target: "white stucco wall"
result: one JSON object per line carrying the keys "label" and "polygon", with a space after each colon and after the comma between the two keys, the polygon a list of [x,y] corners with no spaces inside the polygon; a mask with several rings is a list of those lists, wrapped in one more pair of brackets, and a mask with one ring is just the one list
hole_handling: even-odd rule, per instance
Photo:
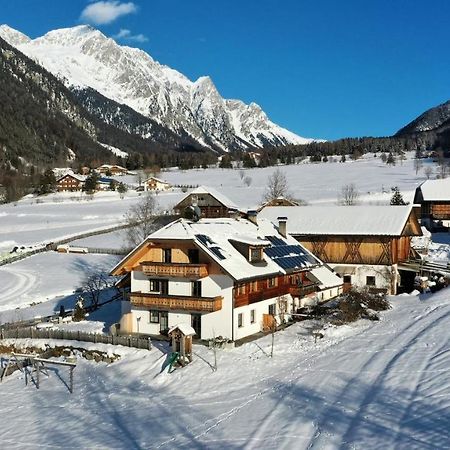
{"label": "white stucco wall", "polygon": [[397,286],[399,279],[397,265],[385,266],[387,265],[354,265],[346,264],[348,265],[330,264],[331,267],[337,271],[335,272],[342,273],[339,269],[341,267],[351,268],[352,273],[348,273],[351,277],[351,282],[353,286],[361,288],[369,287],[366,283],[366,277],[371,275],[375,277],[375,288],[387,289],[388,293],[395,294],[395,292],[391,292],[391,282],[395,286]]}
{"label": "white stucco wall", "polygon": [[141,271],[137,271],[133,270],[131,273],[131,292],[149,292],[149,278]]}
{"label": "white stucco wall", "polygon": [[[234,339],[237,340],[262,331],[263,318],[263,314],[269,314],[269,305],[273,304],[277,304],[278,297],[273,298],[237,308],[234,311]],[[284,298],[288,301],[287,312],[292,312],[293,302],[293,298],[289,295],[285,295]],[[238,328],[238,316],[241,312],[243,315],[243,326]],[[251,310],[255,309],[255,322],[251,324]],[[276,308],[277,322],[279,322],[278,309],[278,305]],[[285,314],[285,320],[289,320],[290,316],[289,314]]]}

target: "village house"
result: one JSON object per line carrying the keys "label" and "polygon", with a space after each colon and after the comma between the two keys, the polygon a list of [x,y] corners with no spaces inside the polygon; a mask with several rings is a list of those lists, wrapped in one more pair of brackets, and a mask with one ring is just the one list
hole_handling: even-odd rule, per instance
{"label": "village house", "polygon": [[256,225],[252,220],[226,218],[191,221],[181,218],[153,233],[121,261],[110,273],[115,276],[131,277],[131,291],[128,298],[122,302],[121,333],[139,333],[153,335],[165,332],[176,325],[185,324],[193,327],[198,338],[209,339],[218,336],[234,341],[271,327],[275,321],[279,323],[287,320],[306,301],[324,301],[342,293],[342,280],[293,238],[281,235],[270,221],[260,219]]}
{"label": "village house", "polygon": [[264,203],[255,210],[258,212],[267,207],[284,206],[300,206],[299,203],[294,200],[286,198],[282,196],[278,197],[270,200]]}
{"label": "village house", "polygon": [[149,178],[144,182],[144,190],[147,191],[162,191],[171,189],[172,185],[169,183],[153,176]]}
{"label": "village house", "polygon": [[112,176],[125,175],[128,173],[128,170],[122,166],[116,165],[103,164],[96,169],[95,170],[102,175]]}
{"label": "village house", "polygon": [[71,173],[67,173],[56,180],[56,185],[58,192],[71,192],[82,191],[83,189],[86,178],[85,175],[74,174],[73,172]]}
{"label": "village house", "polygon": [[428,180],[424,182],[416,189],[414,201],[415,204],[420,204],[420,214],[421,224],[427,227],[430,231],[442,228],[450,228],[450,181],[449,177],[444,179]]}
{"label": "village house", "polygon": [[201,186],[188,193],[174,208],[175,214],[184,215],[186,210],[194,207],[198,208],[202,218],[234,217],[238,212],[238,206],[224,195],[212,188]]}
{"label": "village house", "polygon": [[402,267],[402,263],[418,255],[411,246],[411,237],[423,235],[412,206],[306,206],[304,207],[273,207],[263,209],[258,217],[267,218],[277,225],[281,234],[288,234],[294,237],[306,248],[340,274],[344,282],[344,289],[348,290],[353,286],[369,289],[376,292],[385,292],[389,294],[396,294],[400,286],[404,289],[412,290],[414,274]]}

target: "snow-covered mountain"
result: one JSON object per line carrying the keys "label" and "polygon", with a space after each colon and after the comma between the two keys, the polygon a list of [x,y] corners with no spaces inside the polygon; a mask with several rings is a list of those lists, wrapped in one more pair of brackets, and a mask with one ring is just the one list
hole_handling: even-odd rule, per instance
{"label": "snow-covered mountain", "polygon": [[119,45],[113,40],[92,27],[84,25],[71,28],[55,30],[33,40],[4,24],[0,28],[0,36],[55,75],[61,78],[68,87],[78,91],[91,88],[108,98],[120,104],[125,104],[141,114],[152,119],[180,135],[187,134],[202,145],[222,150],[245,149],[290,144],[303,144],[312,140],[303,138],[271,122],[259,106],[254,103],[248,105],[238,100],[224,100],[209,77],[201,77],[193,82],[179,72],[159,63],[142,50]]}

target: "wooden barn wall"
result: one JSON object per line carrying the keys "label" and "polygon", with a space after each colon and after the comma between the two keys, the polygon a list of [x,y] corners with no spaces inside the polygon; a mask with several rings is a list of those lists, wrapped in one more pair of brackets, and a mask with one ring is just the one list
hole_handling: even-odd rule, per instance
{"label": "wooden barn wall", "polygon": [[393,257],[391,247],[391,240],[387,237],[361,237],[331,236],[327,237],[321,236],[299,236],[297,238],[301,244],[325,262],[332,263],[363,264],[374,264],[387,265],[392,263]]}

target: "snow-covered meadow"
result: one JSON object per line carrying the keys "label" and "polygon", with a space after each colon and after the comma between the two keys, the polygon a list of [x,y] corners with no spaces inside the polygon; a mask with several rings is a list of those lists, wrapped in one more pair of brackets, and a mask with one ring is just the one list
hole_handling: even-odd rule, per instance
{"label": "snow-covered meadow", "polygon": [[[450,339],[447,331],[450,314],[448,289],[434,295],[421,297],[401,296],[393,299],[393,309],[383,313],[380,322],[361,321],[339,328],[328,328],[323,339],[314,342],[309,321],[296,324],[275,335],[274,357],[270,359],[270,335],[237,348],[218,352],[218,371],[212,371],[213,353],[205,347],[194,345],[194,362],[170,374],[163,370],[168,350],[165,344],[156,342],[151,351],[109,347],[109,351],[122,354],[119,361],[109,364],[79,359],[75,374],[75,392],[71,395],[60,378],[67,381],[65,369],[51,370],[38,391],[32,383],[25,387],[23,375],[17,372],[1,385],[0,416],[2,420],[0,439],[4,449],[43,448],[95,448],[124,449],[177,448],[232,449],[236,448],[293,449],[439,449],[450,448],[450,375]],[[107,345],[75,344],[108,351]]]}
{"label": "snow-covered meadow", "polygon": [[[25,387],[22,374],[15,374],[0,385],[1,449],[20,449],[29,447],[52,448],[203,448],[207,449],[252,448],[332,449],[337,448],[437,449],[450,448],[450,399],[450,359],[448,329],[450,306],[448,288],[434,295],[393,297],[393,310],[382,313],[380,322],[360,321],[348,326],[325,329],[324,338],[315,343],[310,329],[317,325],[310,321],[296,324],[276,334],[274,358],[269,358],[270,335],[218,354],[218,370],[213,372],[213,352],[202,346],[194,346],[194,362],[170,375],[163,368],[169,350],[164,343],[155,342],[152,351],[113,348],[122,355],[120,360],[109,365],[80,359],[75,372],[75,392],[71,396],[59,378],[68,376],[63,370],[50,371],[50,377],[44,379],[38,392],[32,384]],[[40,245],[68,236],[119,224],[129,207],[139,200],[139,195],[131,189],[122,200],[117,193],[98,193],[91,199],[75,199],[73,195],[57,194],[36,199],[30,197],[13,204],[0,206],[0,254],[17,245]],[[46,252],[0,267],[0,322],[44,316],[73,305],[83,278],[97,266],[107,271],[117,263],[118,256],[62,254]],[[394,167],[387,166],[371,154],[359,160],[342,163],[301,164],[281,167],[287,178],[292,195],[309,203],[335,204],[341,187],[353,182],[360,193],[360,201],[375,204],[389,202],[391,186],[398,186],[407,200],[411,201],[415,187],[425,179],[422,171],[416,176],[411,157]],[[272,168],[243,170],[252,180],[249,188],[242,182],[240,170],[216,169],[162,172],[160,177],[177,184],[204,185],[217,189],[243,208],[252,208],[260,203]],[[117,303],[92,315],[82,326],[84,331],[100,331],[120,317]],[[117,231],[76,241],[74,245],[122,248],[125,234]],[[171,208],[184,194],[179,190],[157,194],[162,209]],[[450,255],[447,235],[436,236],[435,255]],[[90,344],[81,344],[111,351],[112,347]]]}

